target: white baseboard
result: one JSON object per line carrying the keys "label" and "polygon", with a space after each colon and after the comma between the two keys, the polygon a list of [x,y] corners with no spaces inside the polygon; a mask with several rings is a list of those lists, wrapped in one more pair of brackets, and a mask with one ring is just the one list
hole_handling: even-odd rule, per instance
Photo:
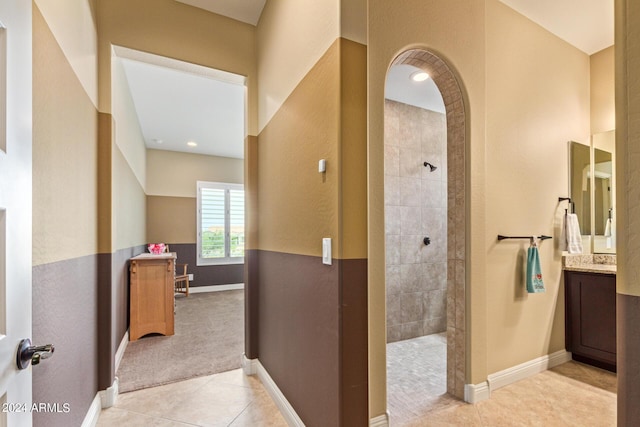
{"label": "white baseboard", "polygon": [[129,330],[127,330],[124,335],[116,352],[115,357],[115,371],[113,372],[117,372],[122,359],[129,341]]}
{"label": "white baseboard", "polygon": [[245,375],[248,376],[256,375],[257,373],[257,359],[248,359],[243,352],[241,363],[242,368]]}
{"label": "white baseboard", "polygon": [[490,398],[490,392],[489,383],[486,381],[479,384],[466,384],[464,390],[464,400],[465,402],[473,404]]}
{"label": "white baseboard", "polygon": [[499,372],[489,375],[487,379],[491,391],[495,390],[518,381],[532,376],[571,360],[571,353],[562,350],[552,354],[543,356]]}
{"label": "white baseboard", "polygon": [[[243,369],[246,375],[257,375],[268,393],[280,411],[283,417],[289,426],[298,427],[304,427],[304,424],[297,414],[294,409],[280,390],[258,359],[247,359],[243,354]],[[246,372],[252,372],[249,374]]]}
{"label": "white baseboard", "polygon": [[370,419],[369,427],[389,427],[389,413],[387,412],[384,414]]}
{"label": "white baseboard", "polygon": [[97,424],[101,410],[113,406],[119,391],[119,382],[116,376],[112,385],[105,390],[99,391],[94,398],[80,427],[95,427]]}
{"label": "white baseboard", "polygon": [[99,394],[96,395],[92,402],[82,423],[80,427],[95,427],[97,424],[102,407],[101,406],[101,400]]}
{"label": "white baseboard", "polygon": [[491,392],[500,388],[540,373],[571,360],[571,353],[563,350],[551,354],[543,356],[521,364],[490,375],[488,376],[487,380],[479,384],[469,384],[465,385],[465,393],[464,400],[469,403],[476,403],[490,398]]}
{"label": "white baseboard", "polygon": [[101,408],[108,408],[114,405],[118,394],[119,394],[119,381],[116,376],[113,383],[110,387],[105,390],[99,391],[98,395],[100,396],[101,404]]}
{"label": "white baseboard", "polygon": [[237,284],[220,285],[202,286],[195,286],[189,288],[189,293],[196,293],[213,292],[220,291],[237,290],[244,289],[244,283]]}

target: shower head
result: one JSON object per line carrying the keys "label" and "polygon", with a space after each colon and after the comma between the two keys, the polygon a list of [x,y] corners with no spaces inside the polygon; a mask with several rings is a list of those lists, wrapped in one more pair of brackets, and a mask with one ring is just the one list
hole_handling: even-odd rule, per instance
{"label": "shower head", "polygon": [[430,168],[430,172],[434,172],[437,168],[437,167],[427,162],[424,162],[424,166]]}

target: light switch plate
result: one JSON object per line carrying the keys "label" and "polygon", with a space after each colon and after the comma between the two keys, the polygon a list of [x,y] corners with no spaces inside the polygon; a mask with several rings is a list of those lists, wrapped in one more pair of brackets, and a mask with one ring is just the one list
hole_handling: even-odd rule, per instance
{"label": "light switch plate", "polygon": [[332,264],[332,249],[331,238],[323,238],[322,241],[322,246],[323,264],[330,265]]}

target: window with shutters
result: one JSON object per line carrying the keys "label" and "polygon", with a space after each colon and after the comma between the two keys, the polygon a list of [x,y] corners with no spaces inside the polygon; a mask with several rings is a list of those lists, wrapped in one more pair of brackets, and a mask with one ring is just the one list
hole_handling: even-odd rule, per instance
{"label": "window with shutters", "polygon": [[244,263],[244,186],[239,184],[216,183],[197,181],[197,248],[198,254],[197,265]]}

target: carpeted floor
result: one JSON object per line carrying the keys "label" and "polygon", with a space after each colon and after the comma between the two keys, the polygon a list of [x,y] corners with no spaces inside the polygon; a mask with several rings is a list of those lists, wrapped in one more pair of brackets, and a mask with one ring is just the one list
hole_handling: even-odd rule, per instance
{"label": "carpeted floor", "polygon": [[192,294],[188,297],[176,296],[175,336],[146,336],[134,342],[129,342],[116,375],[119,379],[119,392],[125,392],[165,384],[194,377],[208,375],[235,369],[241,367],[241,357],[244,350],[244,290],[239,290]]}

